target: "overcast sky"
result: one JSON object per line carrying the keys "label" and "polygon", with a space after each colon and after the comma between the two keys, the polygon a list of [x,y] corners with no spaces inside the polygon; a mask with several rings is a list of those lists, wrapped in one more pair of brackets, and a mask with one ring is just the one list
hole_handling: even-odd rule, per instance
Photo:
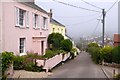
{"label": "overcast sky", "polygon": [[[85,36],[98,35],[98,34],[101,35],[102,29],[102,23],[100,22],[98,26],[99,27],[96,27],[102,13],[97,12],[89,11],[77,8],[76,8],[66,5],[56,2],[52,0],[43,0],[45,1],[36,0],[36,4],[39,5],[39,6],[47,11],[49,11],[49,9],[52,9],[53,11],[53,18],[55,19],[61,23],[66,26],[67,30],[67,34],[73,38],[77,38]],[[106,29],[105,32],[110,35],[112,35],[118,32],[118,4],[116,4],[113,8],[109,9],[111,10],[107,12],[106,17],[105,24],[106,22],[105,29]],[[103,8],[107,11],[113,4],[116,0],[83,0],[86,1],[97,6],[98,7]],[[63,2],[77,6],[83,7],[88,9],[97,10],[95,11],[100,11],[102,12],[102,10],[89,5],[80,0],[56,0],[62,2]]]}

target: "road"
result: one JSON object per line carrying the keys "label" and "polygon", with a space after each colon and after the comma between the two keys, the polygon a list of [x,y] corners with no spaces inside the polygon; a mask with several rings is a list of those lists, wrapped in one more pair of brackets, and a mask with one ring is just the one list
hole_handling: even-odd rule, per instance
{"label": "road", "polygon": [[83,52],[79,54],[75,59],[65,62],[65,64],[59,66],[53,69],[52,72],[53,73],[50,77],[49,75],[48,78],[106,78],[106,77],[101,68],[99,65],[94,64],[92,60],[91,59],[89,54],[85,52]]}

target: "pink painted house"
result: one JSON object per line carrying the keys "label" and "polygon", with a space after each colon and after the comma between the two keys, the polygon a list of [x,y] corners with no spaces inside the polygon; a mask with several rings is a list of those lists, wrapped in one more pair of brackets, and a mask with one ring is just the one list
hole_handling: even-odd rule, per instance
{"label": "pink painted house", "polygon": [[42,9],[34,3],[34,0],[29,0],[33,2],[20,2],[13,0],[10,1],[12,2],[4,2],[0,3],[1,12],[0,13],[1,17],[0,15],[0,52],[6,51],[10,51],[15,53],[16,54],[21,54],[19,55],[29,52],[39,53],[37,54],[42,55],[44,54],[47,47],[47,39],[49,32],[49,24],[50,20],[49,13]]}

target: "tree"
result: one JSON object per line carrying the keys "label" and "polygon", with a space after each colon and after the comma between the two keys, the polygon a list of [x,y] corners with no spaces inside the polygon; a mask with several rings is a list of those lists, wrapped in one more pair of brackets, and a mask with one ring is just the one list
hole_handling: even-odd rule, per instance
{"label": "tree", "polygon": [[58,33],[53,33],[48,36],[48,41],[47,39],[48,43],[48,47],[50,48],[51,43],[52,45],[52,49],[60,49],[60,44],[63,39],[64,41],[64,36],[63,38],[62,34]]}
{"label": "tree", "polygon": [[88,47],[99,47],[97,43],[90,43],[89,42]]}
{"label": "tree", "polygon": [[71,41],[68,39],[66,39],[62,41],[61,44],[61,49],[69,52],[71,51],[73,45]]}
{"label": "tree", "polygon": [[120,46],[118,46],[116,47],[112,50],[113,57],[112,55],[113,62],[120,64]]}

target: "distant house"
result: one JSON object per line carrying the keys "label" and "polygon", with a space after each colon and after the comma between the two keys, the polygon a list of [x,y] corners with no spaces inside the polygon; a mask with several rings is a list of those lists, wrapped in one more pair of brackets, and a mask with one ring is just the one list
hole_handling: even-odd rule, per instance
{"label": "distant house", "polygon": [[114,46],[120,46],[120,34],[114,34]]}
{"label": "distant house", "polygon": [[65,33],[66,29],[65,26],[60,23],[54,19],[52,17],[50,20],[50,34],[53,33],[59,33],[63,35],[65,39],[65,35],[66,31]]}
{"label": "distant house", "polygon": [[52,18],[52,10],[50,10],[50,15],[51,13],[50,18],[50,34],[53,33],[59,33],[63,35],[66,40],[66,36],[65,33],[66,35],[66,30],[65,25],[62,24],[56,20]]}
{"label": "distant house", "polygon": [[20,55],[24,53],[24,54],[28,52],[38,53],[39,55],[43,55],[45,52],[46,47],[47,49],[47,39],[49,32],[49,24],[50,20],[49,13],[44,10],[38,6],[34,3],[34,0],[28,0],[32,2],[19,2],[16,0],[10,0],[13,2],[8,2],[0,3],[0,7],[2,11],[0,13],[2,12],[2,18],[0,15],[0,24],[2,25],[0,29],[0,52],[6,51],[10,51]]}

